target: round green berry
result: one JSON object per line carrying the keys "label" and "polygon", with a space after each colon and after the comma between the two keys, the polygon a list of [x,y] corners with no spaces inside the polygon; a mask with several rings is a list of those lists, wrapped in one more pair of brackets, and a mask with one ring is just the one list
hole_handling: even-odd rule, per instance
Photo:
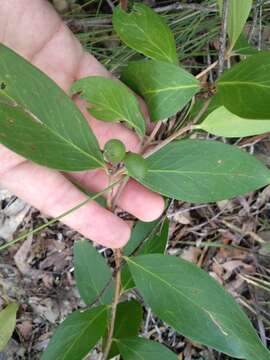
{"label": "round green berry", "polygon": [[104,154],[103,152],[104,158],[105,160],[112,163],[113,164],[115,164],[123,160],[125,156],[126,151],[125,150],[125,146],[121,141],[116,139],[112,139],[107,142],[104,147]]}
{"label": "round green berry", "polygon": [[148,165],[146,160],[140,155],[135,153],[128,153],[125,158],[124,161],[127,170],[129,175],[135,178],[139,178],[140,179],[144,178],[146,174],[148,169]]}

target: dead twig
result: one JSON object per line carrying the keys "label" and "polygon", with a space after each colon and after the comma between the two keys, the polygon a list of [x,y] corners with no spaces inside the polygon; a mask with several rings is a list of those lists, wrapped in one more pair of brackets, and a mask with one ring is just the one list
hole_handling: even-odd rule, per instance
{"label": "dead twig", "polygon": [[227,32],[228,20],[229,0],[223,0],[222,14],[221,25],[221,29],[219,39],[219,47],[218,66],[218,74],[220,75],[223,73],[224,69],[225,60],[226,46]]}

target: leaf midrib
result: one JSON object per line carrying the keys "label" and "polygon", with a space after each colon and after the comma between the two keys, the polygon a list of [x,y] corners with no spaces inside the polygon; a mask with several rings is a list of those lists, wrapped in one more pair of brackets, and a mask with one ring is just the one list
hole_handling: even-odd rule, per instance
{"label": "leaf midrib", "polygon": [[80,337],[82,337],[87,330],[90,325],[99,317],[100,317],[102,313],[106,310],[106,307],[104,307],[96,316],[92,318],[90,322],[84,327],[80,333],[80,336],[77,336],[76,338],[69,347],[64,354],[64,355],[62,354],[60,354],[60,358],[59,356],[56,360],[61,359],[61,356],[63,355],[63,360],[67,358],[66,357],[70,351],[70,350],[76,343]]}
{"label": "leaf midrib", "polygon": [[[214,323],[218,330],[219,331],[222,333],[223,332],[219,329],[223,329],[221,325],[220,326],[220,327],[212,320],[210,314],[214,315],[219,313],[213,313],[200,306],[193,301],[191,300],[193,299],[189,298],[177,288],[173,286],[173,285],[169,283],[164,279],[144,267],[133,261],[129,258],[126,259],[126,260],[141,269],[146,273],[147,273],[154,278],[158,279],[159,281],[163,283],[168,287],[174,290],[189,302],[199,309],[204,311],[207,315],[212,323]],[[250,345],[250,343],[244,339],[241,338],[241,342],[242,341],[247,344]],[[240,336],[233,331],[231,332],[234,334],[239,338],[239,337]],[[214,345],[209,345],[212,346]]]}
{"label": "leaf midrib", "polygon": [[144,95],[161,93],[162,92],[175,91],[183,89],[198,88],[198,86],[197,84],[194,84],[190,85],[182,85],[172,86],[164,88],[156,89],[151,89],[144,91],[143,92]]}
{"label": "leaf midrib", "polygon": [[254,86],[263,88],[270,89],[270,85],[265,85],[261,83],[249,81],[221,81],[217,84],[220,86],[233,86],[242,85],[246,85],[254,87]]}
{"label": "leaf midrib", "polygon": [[[104,164],[98,159],[89,153],[88,153],[81,148],[78,147],[75,143],[71,142],[60,134],[51,128],[45,123],[41,121],[38,117],[33,114],[28,110],[24,108],[21,104],[19,104],[11,97],[8,94],[4,93],[9,99],[16,103],[16,106],[24,112],[28,117],[30,119],[35,123],[38,124],[43,127],[57,137],[67,144],[75,149],[80,153],[89,158],[104,167]],[[7,106],[11,107],[13,106],[9,106],[7,103]]]}
{"label": "leaf midrib", "polygon": [[185,171],[175,170],[167,169],[169,170],[161,169],[148,169],[148,172],[157,173],[174,173],[182,175],[187,174],[202,175],[221,176],[231,176],[244,177],[252,179],[257,179],[257,176],[248,175],[243,173],[219,173],[203,171]]}

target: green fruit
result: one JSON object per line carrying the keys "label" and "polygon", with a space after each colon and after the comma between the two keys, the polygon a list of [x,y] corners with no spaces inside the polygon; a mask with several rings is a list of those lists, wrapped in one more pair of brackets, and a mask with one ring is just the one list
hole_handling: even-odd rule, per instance
{"label": "green fruit", "polygon": [[128,153],[125,158],[124,161],[127,170],[129,175],[138,178],[144,178],[148,170],[148,166],[147,162],[141,155],[134,153]]}
{"label": "green fruit", "polygon": [[115,164],[123,160],[125,156],[125,146],[121,141],[116,139],[112,139],[107,142],[104,147],[104,151],[103,155],[105,160],[112,163],[113,164]]}

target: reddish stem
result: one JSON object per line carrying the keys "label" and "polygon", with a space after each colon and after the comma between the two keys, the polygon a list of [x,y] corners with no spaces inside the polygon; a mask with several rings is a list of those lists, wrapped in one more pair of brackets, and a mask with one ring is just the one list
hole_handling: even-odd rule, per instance
{"label": "reddish stem", "polygon": [[123,11],[127,11],[128,7],[128,0],[120,0],[120,6]]}

